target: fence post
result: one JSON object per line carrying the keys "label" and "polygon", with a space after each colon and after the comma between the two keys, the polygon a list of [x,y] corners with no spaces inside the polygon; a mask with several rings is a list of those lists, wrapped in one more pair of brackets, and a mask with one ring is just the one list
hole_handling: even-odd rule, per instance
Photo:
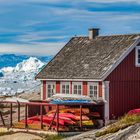
{"label": "fence post", "polygon": [[20,103],[18,101],[18,122],[20,122]]}
{"label": "fence post", "polygon": [[58,133],[59,130],[59,105],[57,105],[57,124],[56,129]]}
{"label": "fence post", "polygon": [[41,129],[43,129],[43,105],[41,105],[40,108],[41,121]]}
{"label": "fence post", "polygon": [[27,128],[27,103],[25,106],[25,128]]}
{"label": "fence post", "polygon": [[81,131],[83,129],[82,120],[82,105],[80,105],[80,125]]}
{"label": "fence post", "polygon": [[13,106],[12,108],[12,103],[10,103],[10,127],[12,127],[12,116],[13,108],[12,110]]}
{"label": "fence post", "polygon": [[5,125],[6,127],[5,122],[3,118],[2,112],[0,110],[0,116],[4,127]]}

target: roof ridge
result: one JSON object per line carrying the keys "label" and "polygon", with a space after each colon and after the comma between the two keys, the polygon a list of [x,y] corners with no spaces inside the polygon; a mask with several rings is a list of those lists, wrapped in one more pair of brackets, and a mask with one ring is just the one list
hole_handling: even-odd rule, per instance
{"label": "roof ridge", "polygon": [[[108,35],[101,35],[97,36],[97,38],[100,37],[105,37],[118,36],[126,36],[139,35],[140,37],[140,33],[130,33],[128,34],[114,34],[110,35],[112,34]],[[79,35],[78,36],[74,36],[71,38],[88,38],[88,36]]]}
{"label": "roof ridge", "polygon": [[99,35],[98,37],[113,36],[127,36],[136,35],[140,35],[140,33],[131,33],[127,34],[114,34],[110,35],[112,34],[108,35]]}

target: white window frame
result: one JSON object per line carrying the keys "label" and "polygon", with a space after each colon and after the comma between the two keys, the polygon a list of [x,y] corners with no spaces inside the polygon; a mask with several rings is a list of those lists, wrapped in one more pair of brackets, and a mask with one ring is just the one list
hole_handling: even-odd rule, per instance
{"label": "white window frame", "polygon": [[56,82],[48,82],[47,80],[46,85],[46,97],[49,98],[51,97],[48,97],[48,85],[54,85],[55,86],[54,89],[54,93],[52,94],[56,94]]}
{"label": "white window frame", "polygon": [[[83,95],[83,83],[81,82],[72,82],[72,94],[75,95]],[[81,85],[81,94],[74,94],[74,85],[78,85],[76,86]]]}
{"label": "white window frame", "polygon": [[[61,86],[60,91],[62,94],[70,94],[70,82],[61,82]],[[66,85],[64,86],[69,85],[69,93],[65,93],[67,92],[63,93],[62,90],[62,86],[64,85]],[[66,89],[65,90],[66,92]]]}
{"label": "white window frame", "polygon": [[140,46],[137,46],[135,50],[135,63],[136,67],[140,67],[140,63],[138,61],[138,51],[140,50]]}
{"label": "white window frame", "polygon": [[[88,82],[88,91],[87,92],[88,92],[88,95],[90,97],[90,86],[92,85],[92,86],[97,86],[97,99],[93,97],[94,100],[98,100],[99,99],[99,83],[98,82]],[[93,89],[94,90],[94,89]],[[94,91],[93,92],[94,92]]]}

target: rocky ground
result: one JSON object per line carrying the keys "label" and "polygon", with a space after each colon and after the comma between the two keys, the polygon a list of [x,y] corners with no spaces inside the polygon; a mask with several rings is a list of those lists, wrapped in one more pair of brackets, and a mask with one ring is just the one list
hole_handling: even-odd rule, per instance
{"label": "rocky ground", "polygon": [[19,132],[21,133],[17,133],[9,135],[5,135],[0,137],[0,140],[42,140],[42,138],[36,135],[24,133]]}
{"label": "rocky ground", "polygon": [[83,133],[79,135],[63,139],[66,140],[140,140],[140,124],[136,124],[136,125],[131,126],[123,130],[121,130],[113,134],[109,134],[98,138],[95,137],[95,133],[98,131],[102,131],[104,129],[106,128],[103,128],[99,130],[94,130],[87,132]]}

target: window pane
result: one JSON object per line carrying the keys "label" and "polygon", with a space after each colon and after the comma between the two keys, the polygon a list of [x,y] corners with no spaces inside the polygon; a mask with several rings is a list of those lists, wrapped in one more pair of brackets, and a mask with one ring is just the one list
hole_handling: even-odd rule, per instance
{"label": "window pane", "polygon": [[94,91],[94,98],[97,99],[97,91]]}
{"label": "window pane", "polygon": [[65,89],[62,89],[62,93],[65,93]]}
{"label": "window pane", "polygon": [[51,93],[51,89],[48,89],[48,93]]}
{"label": "window pane", "polygon": [[81,85],[78,85],[78,89],[81,90]]}
{"label": "window pane", "polygon": [[65,85],[62,85],[62,89],[65,89]]}
{"label": "window pane", "polygon": [[69,90],[66,90],[66,94],[69,94]]}
{"label": "window pane", "polygon": [[90,86],[90,90],[93,90],[93,86]]}
{"label": "window pane", "polygon": [[94,90],[97,90],[97,86],[94,86]]}
{"label": "window pane", "polygon": [[74,90],[77,90],[77,85],[74,85]]}
{"label": "window pane", "polygon": [[74,94],[77,94],[77,90],[74,90]]}
{"label": "window pane", "polygon": [[51,85],[48,85],[48,89],[51,88]]}
{"label": "window pane", "polygon": [[90,97],[93,97],[93,91],[90,91]]}
{"label": "window pane", "polygon": [[81,90],[78,90],[78,94],[81,95]]}
{"label": "window pane", "polygon": [[140,63],[140,59],[138,59],[138,63]]}
{"label": "window pane", "polygon": [[66,85],[66,89],[69,89],[69,85]]}
{"label": "window pane", "polygon": [[138,54],[137,58],[138,56],[137,61],[139,65],[140,63],[140,49],[138,49]]}

